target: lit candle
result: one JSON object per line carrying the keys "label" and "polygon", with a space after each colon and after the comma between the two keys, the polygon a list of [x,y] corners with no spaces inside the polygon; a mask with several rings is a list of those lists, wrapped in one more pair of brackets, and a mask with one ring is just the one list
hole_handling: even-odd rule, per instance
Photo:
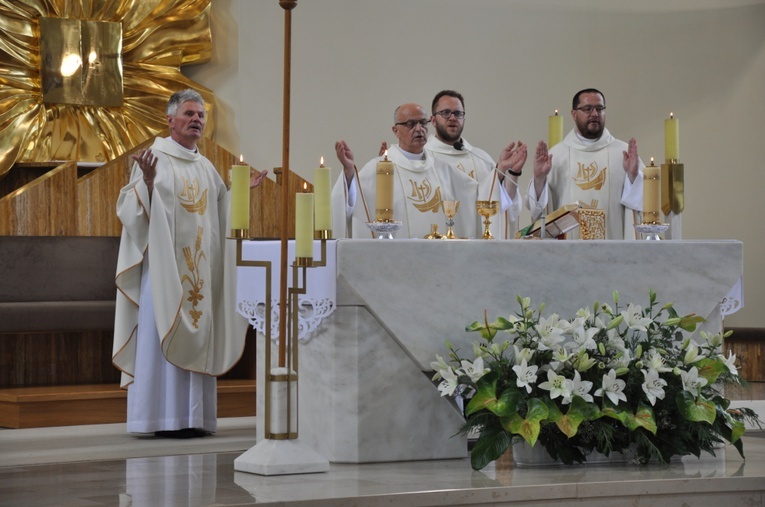
{"label": "lit candle", "polygon": [[650,224],[656,224],[660,223],[659,217],[660,203],[660,167],[654,165],[654,160],[652,156],[650,165],[643,169],[644,180],[643,181],[643,223]]}
{"label": "lit candle", "polygon": [[550,148],[561,141],[563,137],[563,117],[558,115],[558,110],[556,109],[554,115],[549,117],[548,134],[548,147]]}
{"label": "lit candle", "polygon": [[295,231],[295,256],[299,258],[313,258],[313,223],[314,201],[314,194],[305,192],[307,186],[304,182],[304,193],[296,193],[295,210],[295,218],[296,222]]}
{"label": "lit candle", "polygon": [[330,193],[331,169],[323,165],[323,157],[320,158],[320,166],[314,170],[315,213],[315,230],[319,231],[332,230],[331,204]]}
{"label": "lit candle", "polygon": [[670,113],[670,118],[665,120],[665,158],[667,162],[679,160],[679,120],[672,117],[674,113]]}
{"label": "lit candle", "polygon": [[243,162],[243,158],[240,154],[240,163],[232,165],[231,170],[231,228],[239,230],[249,230],[249,204],[250,192],[249,183],[250,167]]}
{"label": "lit candle", "polygon": [[376,221],[393,221],[393,184],[394,164],[387,159],[387,149],[383,160],[377,163],[376,170]]}

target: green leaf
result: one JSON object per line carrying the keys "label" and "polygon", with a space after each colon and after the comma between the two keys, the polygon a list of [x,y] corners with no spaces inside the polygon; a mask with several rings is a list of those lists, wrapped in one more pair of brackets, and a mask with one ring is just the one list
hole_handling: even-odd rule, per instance
{"label": "green leaf", "polygon": [[507,330],[513,328],[513,324],[503,317],[499,317],[494,321],[489,323],[478,321],[474,322],[465,328],[465,332],[479,332],[481,337],[489,341],[491,341],[499,330]]}
{"label": "green leaf", "polygon": [[484,377],[478,381],[476,392],[466,407],[466,417],[483,409],[487,409],[499,417],[504,417],[509,416],[518,411],[518,408],[523,401],[523,394],[518,390],[511,388],[506,388],[498,398],[496,392],[497,379],[495,378],[490,381],[484,381]]}
{"label": "green leaf", "polygon": [[653,410],[650,406],[640,403],[637,412],[633,413],[629,410],[620,409],[608,403],[602,410],[601,414],[618,420],[631,431],[635,431],[638,427],[642,427],[654,434],[658,431],[654,416]]}
{"label": "green leaf", "polygon": [[704,318],[694,314],[690,314],[680,318],[679,327],[686,331],[691,332],[695,331],[697,324],[705,322]]}
{"label": "green leaf", "polygon": [[471,451],[471,467],[475,470],[479,470],[483,468],[491,462],[496,460],[504,454],[512,442],[512,437],[506,431],[493,431],[488,429],[481,432]]}
{"label": "green leaf", "polygon": [[511,433],[521,435],[532,447],[536,442],[540,432],[541,421],[546,419],[549,413],[548,408],[543,401],[533,398],[528,401],[528,411],[525,419],[516,413],[508,417],[501,418],[502,427]]}
{"label": "green leaf", "polygon": [[728,371],[728,367],[720,360],[709,358],[703,358],[695,364],[698,370],[699,375],[707,380],[709,386],[715,383],[720,375]]}
{"label": "green leaf", "polygon": [[583,421],[598,418],[598,409],[593,405],[588,404],[584,399],[578,396],[574,396],[571,403],[567,414],[563,415],[555,422],[561,432],[571,438],[577,434],[579,426]]}
{"label": "green leaf", "polygon": [[699,396],[697,401],[691,393],[684,391],[677,394],[676,400],[677,406],[682,416],[687,420],[697,422],[704,421],[713,424],[716,416],[716,409],[715,404],[701,396]]}

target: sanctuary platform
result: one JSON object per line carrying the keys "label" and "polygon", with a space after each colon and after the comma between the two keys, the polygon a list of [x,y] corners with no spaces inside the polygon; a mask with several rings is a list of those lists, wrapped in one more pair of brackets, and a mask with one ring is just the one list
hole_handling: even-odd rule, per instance
{"label": "sanctuary platform", "polygon": [[761,507],[765,505],[765,432],[751,432],[744,436],[745,460],[729,445],[716,457],[699,462],[687,459],[667,466],[622,464],[518,468],[491,464],[481,471],[473,471],[467,458],[459,459],[360,464],[331,464],[327,473],[277,476],[261,476],[234,471],[234,460],[253,443],[254,417],[222,419],[216,436],[187,440],[140,438],[126,434],[124,424],[0,430],[0,506],[72,507],[183,506],[342,507],[520,506],[551,507],[586,505],[594,507],[734,506]]}

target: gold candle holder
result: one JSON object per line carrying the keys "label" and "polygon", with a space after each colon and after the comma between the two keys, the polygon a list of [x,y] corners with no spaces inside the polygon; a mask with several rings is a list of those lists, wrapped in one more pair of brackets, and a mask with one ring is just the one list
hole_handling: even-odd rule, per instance
{"label": "gold candle holder", "polygon": [[677,159],[668,159],[665,163],[661,165],[661,209],[666,216],[671,213],[680,214],[684,209],[684,164],[678,163]]}

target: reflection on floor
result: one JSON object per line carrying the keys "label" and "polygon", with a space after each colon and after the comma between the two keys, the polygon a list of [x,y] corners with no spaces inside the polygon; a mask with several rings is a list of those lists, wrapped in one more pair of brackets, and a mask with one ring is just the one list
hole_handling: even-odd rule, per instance
{"label": "reflection on floor", "polygon": [[[666,466],[623,464],[518,468],[511,464],[491,465],[481,471],[472,471],[468,459],[354,465],[333,463],[327,473],[265,477],[233,471],[233,461],[241,452],[190,454],[114,459],[104,455],[105,460],[0,467],[0,506],[233,506],[395,506],[421,506],[514,505],[555,506],[586,502],[589,507],[686,505],[719,507],[723,505],[765,506],[765,433],[750,432],[744,438],[746,461],[730,446],[722,449],[713,457],[683,459]],[[0,444],[17,430],[0,431]],[[209,437],[207,446],[217,437]]]}

